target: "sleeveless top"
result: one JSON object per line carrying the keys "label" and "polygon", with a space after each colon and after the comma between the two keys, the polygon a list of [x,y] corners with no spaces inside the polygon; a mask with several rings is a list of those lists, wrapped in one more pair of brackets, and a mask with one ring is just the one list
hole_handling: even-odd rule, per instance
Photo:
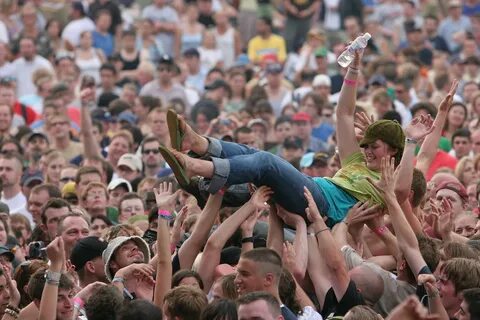
{"label": "sleeveless top", "polygon": [[100,82],[100,75],[99,71],[102,64],[102,63],[95,49],[91,48],[92,57],[89,59],[81,59],[77,57],[75,58],[75,62],[76,64],[79,68],[81,72],[81,76],[87,75],[92,76],[95,80],[95,81],[98,85]]}
{"label": "sleeveless top", "polygon": [[123,70],[127,70],[125,71],[133,70],[137,69],[137,68],[140,63],[140,52],[137,52],[137,53],[136,57],[132,60],[128,60],[124,59],[122,55],[120,53],[120,60],[122,61],[123,65],[122,71]]}
{"label": "sleeveless top", "polygon": [[217,43],[217,47],[221,50],[223,54],[224,64],[225,68],[227,69],[233,65],[235,60],[235,36],[234,29],[230,26],[225,33],[219,34],[217,29],[215,27],[214,32]]}
{"label": "sleeveless top", "polygon": [[183,33],[181,39],[181,51],[182,53],[187,50],[193,48],[197,48],[201,46],[202,40],[202,35],[201,33],[191,34],[187,34]]}

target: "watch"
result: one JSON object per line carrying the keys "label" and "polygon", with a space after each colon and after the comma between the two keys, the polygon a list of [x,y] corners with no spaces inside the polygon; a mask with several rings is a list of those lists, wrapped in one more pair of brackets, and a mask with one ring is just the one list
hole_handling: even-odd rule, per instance
{"label": "watch", "polygon": [[61,274],[60,272],[56,272],[48,270],[47,270],[45,274],[45,278],[48,283],[53,282],[60,282]]}

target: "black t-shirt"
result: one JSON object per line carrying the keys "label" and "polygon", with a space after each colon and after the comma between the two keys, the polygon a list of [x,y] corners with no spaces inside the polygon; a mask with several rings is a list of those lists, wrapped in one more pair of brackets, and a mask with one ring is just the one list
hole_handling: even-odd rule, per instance
{"label": "black t-shirt", "polygon": [[355,282],[351,280],[346,291],[340,301],[337,301],[333,288],[329,289],[326,295],[324,305],[321,314],[325,320],[329,315],[340,316],[344,316],[349,310],[355,306],[365,304],[363,297],[356,287]]}

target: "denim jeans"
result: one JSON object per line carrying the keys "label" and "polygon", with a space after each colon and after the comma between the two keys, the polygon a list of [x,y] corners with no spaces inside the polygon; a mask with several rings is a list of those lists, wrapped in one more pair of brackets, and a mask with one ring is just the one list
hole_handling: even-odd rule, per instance
{"label": "denim jeans", "polygon": [[254,149],[244,145],[217,140],[209,137],[210,142],[207,155],[212,161],[214,165],[214,175],[206,184],[204,188],[211,193],[214,193],[224,186],[252,183],[258,186],[267,185],[274,191],[273,199],[281,206],[289,211],[300,215],[305,218],[306,217],[305,210],[307,206],[307,202],[304,196],[304,185],[308,188],[312,194],[317,205],[322,215],[326,215],[329,207],[319,186],[309,177],[303,174],[285,160],[277,156],[267,152]]}

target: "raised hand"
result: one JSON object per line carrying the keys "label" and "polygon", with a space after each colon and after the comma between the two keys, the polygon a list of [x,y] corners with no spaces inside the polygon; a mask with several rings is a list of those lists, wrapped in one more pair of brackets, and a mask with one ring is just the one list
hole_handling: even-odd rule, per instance
{"label": "raised hand", "polygon": [[405,133],[407,138],[412,139],[416,141],[421,141],[430,133],[434,130],[433,119],[430,115],[422,115],[413,119],[406,129],[405,128]]}
{"label": "raised hand", "polygon": [[84,88],[80,93],[81,106],[88,106],[90,103],[95,102],[95,93],[94,89],[90,88]]}
{"label": "raised hand", "polygon": [[304,187],[304,195],[307,201],[308,205],[308,206],[305,211],[308,220],[313,223],[318,222],[320,221],[318,220],[324,220],[324,219],[321,215],[317,206],[310,191],[309,191],[307,187]]}
{"label": "raised hand", "polygon": [[52,271],[56,271],[58,272],[62,270],[65,264],[65,252],[63,238],[59,237],[56,237],[46,248],[47,257],[51,262],[51,267],[56,269]]}
{"label": "raised hand", "polygon": [[380,193],[387,195],[394,195],[395,175],[395,159],[392,157],[385,157],[381,159],[381,179],[377,182],[373,181],[370,177],[365,177]]}
{"label": "raised hand", "polygon": [[450,89],[448,93],[441,102],[438,108],[440,112],[441,111],[444,112],[448,112],[452,104],[453,100],[453,98],[457,90],[459,82],[455,79],[452,83]]}
{"label": "raised hand", "polygon": [[435,314],[431,315],[428,314],[428,310],[422,305],[416,296],[411,295],[401,303],[401,304],[394,308],[386,319],[387,320],[429,320],[440,319],[438,315]]}
{"label": "raised hand", "polygon": [[296,264],[296,254],[294,246],[289,242],[284,242],[283,247],[282,258],[283,264],[286,269],[292,273],[294,272]]}
{"label": "raised hand", "polygon": [[244,237],[253,235],[253,230],[257,221],[258,218],[262,212],[263,211],[258,210],[254,210],[248,217],[241,225],[240,228]]}
{"label": "raised hand", "polygon": [[254,209],[262,211],[264,210],[268,210],[269,208],[268,202],[273,193],[272,189],[266,186],[262,186],[256,190],[249,201],[256,208]]}
{"label": "raised hand", "polygon": [[357,139],[362,139],[367,128],[367,127],[375,122],[374,117],[373,115],[369,117],[365,112],[355,113],[354,126],[354,127],[358,129],[357,134],[356,132]]}
{"label": "raised hand", "polygon": [[288,211],[279,205],[277,208],[278,210],[277,214],[284,222],[286,224],[290,226],[294,227],[299,223],[304,223],[304,219],[299,215]]}
{"label": "raised hand", "polygon": [[175,210],[176,202],[181,191],[180,189],[173,193],[173,183],[162,182],[158,188],[154,188],[156,203],[159,209],[166,210],[172,212]]}
{"label": "raised hand", "polygon": [[453,230],[453,209],[451,201],[447,199],[443,199],[439,206],[432,204],[432,211],[436,216],[433,220],[433,229],[435,233],[443,239],[447,237]]}
{"label": "raised hand", "polygon": [[8,288],[10,298],[9,299],[9,304],[15,307],[18,307],[21,299],[21,296],[19,290],[18,290],[16,281],[11,278],[11,273],[7,268],[3,267],[4,273],[6,280],[6,284]]}
{"label": "raised hand", "polygon": [[94,292],[103,286],[104,286],[108,285],[102,282],[97,281],[92,283],[91,283],[86,286],[76,294],[76,297],[80,298],[84,301],[86,302]]}

